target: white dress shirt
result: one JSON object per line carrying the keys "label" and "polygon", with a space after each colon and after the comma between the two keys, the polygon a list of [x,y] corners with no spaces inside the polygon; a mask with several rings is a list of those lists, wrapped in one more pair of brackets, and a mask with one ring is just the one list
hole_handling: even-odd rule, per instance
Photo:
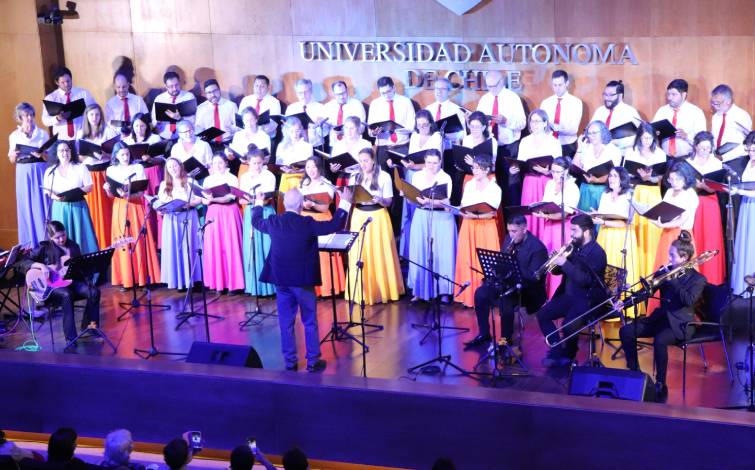
{"label": "white dress shirt", "polygon": [[[731,142],[740,144],[743,143],[744,139],[752,128],[752,118],[746,111],[732,103],[732,107],[725,113],[718,112],[713,115],[711,121],[711,132],[714,138],[714,147],[717,148],[718,139],[723,121],[723,115],[726,114],[726,120],[720,140],[721,146]],[[742,146],[738,146],[727,152],[722,156],[724,163],[747,154]]]}
{"label": "white dress shirt", "polygon": [[271,145],[271,141],[269,136],[259,127],[256,132],[250,136],[246,129],[242,129],[234,134],[230,147],[236,152],[243,156],[245,156],[248,150],[249,144],[254,144],[259,149],[265,149],[270,153]]}
{"label": "white dress shirt", "polygon": [[264,168],[263,168],[259,175],[254,175],[249,171],[245,172],[239,179],[239,188],[243,191],[252,194],[252,190],[256,185],[260,185],[258,189],[264,193],[272,192],[275,191],[276,184],[275,175],[271,172]]}
{"label": "white dress shirt", "polygon": [[[320,102],[312,101],[306,104],[306,114],[313,122],[307,127],[307,139],[314,147],[322,145],[324,132],[323,128],[315,125],[318,120],[325,118],[325,107]],[[305,112],[305,105],[303,101],[298,101],[289,105],[286,110],[286,117]]]}
{"label": "white dress shirt", "polygon": [[439,119],[435,119],[438,117],[438,107],[440,107],[440,119],[444,119],[455,114],[457,115],[462,125],[462,130],[456,133],[445,133],[445,140],[452,143],[457,143],[461,141],[466,134],[466,117],[465,113],[460,106],[448,99],[442,103],[437,101],[436,101],[427,106],[425,109],[430,112],[436,124]]}
{"label": "white dress shirt", "polygon": [[[229,141],[237,130],[235,121],[238,110],[237,105],[233,102],[225,98],[221,97],[218,103],[218,108],[220,124],[220,130],[225,131],[222,136],[222,141]],[[214,117],[215,106],[207,100],[198,106],[195,121],[195,131],[197,134],[216,125]]]}
{"label": "white dress shirt", "polygon": [[[73,137],[68,135],[68,121],[62,121],[58,122],[57,117],[49,115],[43,104],[42,113],[42,120],[43,124],[52,128],[52,134],[58,136],[59,140],[74,140],[78,132],[83,126],[85,115],[73,119],[74,127]],[[81,88],[72,87],[70,94],[70,103],[83,98],[86,106],[97,103],[88,90]],[[44,100],[60,103],[67,103],[66,95],[59,87],[45,97]]]}
{"label": "white dress shirt", "polygon": [[[509,144],[520,139],[521,131],[526,125],[526,118],[520,97],[513,91],[503,88],[498,95],[498,114],[504,116],[507,121],[505,125],[499,126],[498,133],[498,140],[499,144]],[[477,105],[477,110],[488,116],[492,116],[495,96],[489,92],[481,97]],[[491,123],[491,132],[493,127]]]}
{"label": "white dress shirt", "polygon": [[[195,96],[191,93],[183,90],[180,90],[179,94],[175,97],[175,101],[173,101],[173,97],[166,91],[158,95],[154,100],[151,114],[155,132],[165,139],[169,139],[173,137],[172,133],[170,131],[170,123],[157,121],[156,116],[155,103],[172,103],[176,104],[194,100],[196,100]],[[189,121],[193,124],[195,121],[195,115],[190,116],[182,116],[181,119]]]}
{"label": "white dress shirt", "polygon": [[[377,189],[372,189],[371,186],[372,177],[366,178],[359,184],[371,195],[373,196],[378,196],[384,199],[393,198],[393,184],[391,178],[387,172],[378,169]],[[356,179],[360,174],[355,174],[350,178],[349,185],[356,185]]]}
{"label": "white dress shirt", "polygon": [[[113,120],[125,121],[125,109],[123,100],[118,95],[114,95],[106,101],[104,111],[106,124],[110,126],[110,122]],[[139,113],[147,114],[149,111],[142,97],[128,92],[126,99],[128,103],[129,109],[129,121],[132,121],[135,115]],[[119,133],[120,131],[120,127],[111,127]]]}
{"label": "white dress shirt", "polygon": [[543,109],[547,114],[553,130],[558,132],[558,139],[561,145],[567,145],[575,142],[580,132],[579,126],[582,118],[583,108],[583,104],[581,100],[567,92],[560,98],[561,102],[559,120],[559,124],[555,123],[556,110],[559,100],[559,96],[553,95],[543,100],[540,105],[540,109]]}
{"label": "white dress shirt", "polygon": [[[662,148],[665,153],[674,157],[688,155],[693,153],[693,139],[697,133],[706,130],[706,119],[702,110],[698,107],[686,101],[682,103],[677,112],[676,128],[687,133],[687,140],[683,139],[677,136],[675,138],[676,151],[674,155],[669,154],[669,147],[671,138],[664,139],[661,143]],[[674,109],[668,104],[659,108],[654,117],[653,122],[666,119],[673,124]]]}
{"label": "white dress shirt", "polygon": [[[600,121],[605,124],[610,114],[611,117],[610,125],[608,126],[609,130],[616,128],[630,121],[637,125],[641,122],[641,117],[636,109],[622,101],[613,108],[613,112],[604,106],[600,106],[593,114],[591,121]],[[619,139],[614,139],[613,143],[618,147],[622,154],[630,147],[634,145],[635,136],[634,135]]]}
{"label": "white dress shirt", "polygon": [[[279,100],[270,94],[266,95],[260,99],[255,94],[251,94],[242,99],[239,105],[239,109],[241,112],[248,107],[257,110],[258,116],[267,111],[269,111],[270,116],[281,115],[281,105]],[[269,123],[263,126],[263,130],[271,137],[275,136],[277,125],[277,123],[271,119]]]}
{"label": "white dress shirt", "polygon": [[[326,128],[330,130],[330,143],[331,148],[337,140],[336,132],[331,129],[334,127],[343,124],[348,117],[355,116],[359,118],[360,122],[364,123],[366,118],[365,108],[362,102],[354,98],[349,98],[345,104],[341,105],[334,99],[328,102],[323,105],[323,117],[327,118],[327,124]],[[343,105],[342,120],[339,124],[338,119],[339,109]]]}
{"label": "white dress shirt", "polygon": [[[404,127],[404,129],[396,133],[396,142],[391,141],[389,133],[382,133],[376,137],[376,145],[380,146],[401,145],[408,143],[410,138],[410,134],[415,124],[415,113],[413,105],[410,99],[402,95],[395,94],[393,98],[394,116],[394,121]],[[387,100],[380,95],[370,103],[368,115],[368,124],[373,124],[390,120],[390,106]]]}

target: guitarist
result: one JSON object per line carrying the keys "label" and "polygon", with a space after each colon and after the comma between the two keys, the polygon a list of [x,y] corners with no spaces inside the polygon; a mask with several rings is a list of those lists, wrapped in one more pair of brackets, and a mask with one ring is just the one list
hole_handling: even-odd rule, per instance
{"label": "guitarist", "polygon": [[[43,241],[23,258],[18,263],[19,270],[29,278],[32,270],[40,270],[43,275],[41,279],[45,280],[64,269],[64,263],[67,258],[72,258],[82,255],[79,245],[68,238],[63,224],[58,221],[53,220],[46,223],[46,229],[49,240]],[[83,329],[92,323],[99,324],[100,292],[98,288],[88,283],[83,279],[74,279],[70,286],[54,288],[46,301],[48,305],[60,307],[63,313],[63,327],[67,342],[74,340],[77,335],[74,314],[74,301],[86,298],[87,302],[81,324]]]}

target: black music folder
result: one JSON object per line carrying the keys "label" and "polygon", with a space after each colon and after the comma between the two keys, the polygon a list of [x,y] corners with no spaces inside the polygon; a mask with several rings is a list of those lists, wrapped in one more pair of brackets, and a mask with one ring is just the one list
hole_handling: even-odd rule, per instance
{"label": "black music folder", "polygon": [[154,103],[156,119],[159,122],[170,122],[174,123],[178,121],[170,117],[166,114],[166,111],[178,112],[182,117],[192,116],[196,114],[197,106],[196,100],[192,98],[192,99],[178,103]]}
{"label": "black music folder", "polygon": [[83,115],[86,108],[86,104],[83,98],[81,98],[67,103],[60,103],[43,99],[44,106],[50,116],[56,116],[66,112],[70,113],[68,119],[72,120]]}

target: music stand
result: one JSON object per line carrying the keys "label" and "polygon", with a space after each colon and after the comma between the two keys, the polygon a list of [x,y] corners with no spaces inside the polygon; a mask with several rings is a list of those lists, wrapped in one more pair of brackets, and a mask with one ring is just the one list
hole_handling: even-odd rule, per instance
{"label": "music stand", "polygon": [[[478,259],[486,282],[501,293],[498,295],[500,315],[503,307],[502,303],[504,298],[514,293],[521,294],[522,276],[515,254],[484,249],[476,248]],[[494,387],[498,378],[509,377],[529,376],[529,370],[519,356],[515,354],[509,343],[497,340],[496,335],[495,314],[490,316],[492,324],[491,331],[491,345],[486,354],[481,357],[470,373],[473,375],[490,376]],[[499,362],[499,349],[503,349],[504,355],[515,359],[519,366],[519,370],[504,373]],[[480,372],[476,370],[489,358],[493,358],[493,372]]]}
{"label": "music stand", "polygon": [[[94,283],[92,279],[95,274],[100,274],[105,273],[109,267],[115,250],[114,248],[110,248],[103,250],[83,255],[73,258],[68,261],[68,270],[64,279],[72,279],[75,273],[86,281],[90,290],[95,289]],[[90,322],[90,324],[85,328],[72,340],[66,344],[65,348],[68,348],[76,343],[80,338],[91,336],[97,336],[101,338],[113,349],[114,355],[117,349],[102,330],[94,322]]]}
{"label": "music stand", "polygon": [[[329,341],[340,341],[348,339],[357,343],[368,352],[369,348],[365,344],[346,330],[356,324],[352,321],[351,310],[348,322],[338,322],[336,306],[336,296],[334,290],[334,278],[333,261],[334,253],[348,253],[360,232],[355,232],[343,231],[328,235],[318,237],[318,248],[320,252],[328,253],[330,270],[331,290],[330,289],[333,319],[329,332],[321,339],[320,344]],[[342,324],[348,326],[345,328],[341,327]]]}

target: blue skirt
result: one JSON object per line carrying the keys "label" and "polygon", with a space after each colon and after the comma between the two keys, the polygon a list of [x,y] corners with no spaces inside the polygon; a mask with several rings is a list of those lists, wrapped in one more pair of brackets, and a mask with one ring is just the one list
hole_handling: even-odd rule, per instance
{"label": "blue skirt", "polygon": [[45,222],[49,208],[50,200],[42,191],[44,173],[46,168],[46,163],[41,162],[37,163],[16,164],[16,191],[17,213],[18,239],[20,244],[29,248],[35,247],[45,238]]}
{"label": "blue skirt", "polygon": [[[415,210],[411,225],[410,252],[409,260],[422,266],[429,268],[450,279],[454,280],[457,242],[457,231],[455,219],[451,213],[443,211],[432,211],[419,208]],[[450,282],[440,279],[438,289],[434,284],[433,276],[427,271],[410,262],[408,272],[407,285],[412,290],[413,295],[427,301],[438,295],[452,295],[454,290]],[[431,216],[432,222],[433,255],[432,266],[430,262],[430,247],[429,240]]]}
{"label": "blue skirt", "polygon": [[[405,198],[403,198],[402,206],[401,229],[399,237],[399,256],[405,258],[409,258],[410,234],[412,219],[416,206]],[[404,178],[408,183],[412,183],[412,179],[417,170],[406,169]]]}
{"label": "blue skirt", "polygon": [[[161,242],[161,261],[160,270],[161,282],[167,284],[168,288],[175,289],[184,289],[193,286],[194,282],[201,280],[200,274],[199,261],[196,251],[198,247],[198,231],[199,223],[196,209],[182,212],[163,214],[162,219]],[[184,220],[188,220],[188,224],[184,233]]]}
{"label": "blue skirt", "polygon": [[74,241],[79,245],[82,254],[86,254],[98,251],[99,247],[94,230],[87,202],[83,201],[72,202],[52,201],[51,220],[56,220],[60,222],[65,226],[67,237]]}
{"label": "blue skirt", "polygon": [[600,199],[606,188],[605,184],[582,183],[580,186],[580,197],[578,207],[580,210],[587,211],[597,210],[600,204]]}
{"label": "blue skirt", "polygon": [[741,293],[747,286],[744,281],[744,277],[755,272],[755,235],[755,198],[743,197],[739,209],[738,224],[734,244],[734,261],[732,266],[731,281],[731,286],[735,294]]}
{"label": "blue skirt", "polygon": [[[269,252],[271,243],[270,236],[255,229],[253,230],[254,236],[251,236],[251,219],[252,207],[248,206],[244,214],[243,233],[242,237],[243,243],[244,274],[245,280],[245,292],[252,295],[267,296],[275,294],[275,285],[259,281],[259,276],[263,268],[265,260]],[[265,205],[263,208],[263,219],[264,219],[276,213],[271,205]],[[252,254],[252,247],[254,250],[254,260]]]}

